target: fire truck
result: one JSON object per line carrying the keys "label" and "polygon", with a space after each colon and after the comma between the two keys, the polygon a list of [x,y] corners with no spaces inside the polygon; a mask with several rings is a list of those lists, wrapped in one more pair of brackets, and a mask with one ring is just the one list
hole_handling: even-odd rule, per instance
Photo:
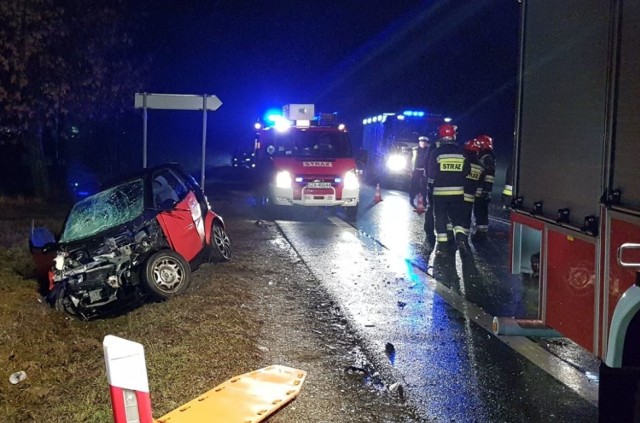
{"label": "fire truck", "polygon": [[342,207],[349,218],[356,218],[359,201],[359,178],[350,138],[345,125],[337,122],[336,113],[320,113],[316,115],[314,104],[291,104],[283,107],[281,114],[272,115],[267,118],[267,124],[256,123],[255,154],[261,190],[260,196],[269,207],[289,206]]}
{"label": "fire truck", "polygon": [[561,2],[522,0],[519,82],[515,124],[514,191],[511,207],[511,268],[513,273],[531,272],[532,257],[539,257],[539,318],[544,324],[577,343],[600,359],[598,412],[601,421],[640,421],[640,176],[638,165],[640,157],[640,61],[640,2],[623,0],[565,0]]}
{"label": "fire truck", "polygon": [[363,119],[363,134],[362,145],[367,157],[363,175],[371,182],[378,182],[387,186],[398,186],[402,188],[408,187],[413,168],[413,155],[418,146],[418,136],[426,136],[433,140],[436,135],[438,126],[445,122],[450,122],[450,119],[437,114],[431,114],[424,111],[411,109],[398,112],[383,113]]}

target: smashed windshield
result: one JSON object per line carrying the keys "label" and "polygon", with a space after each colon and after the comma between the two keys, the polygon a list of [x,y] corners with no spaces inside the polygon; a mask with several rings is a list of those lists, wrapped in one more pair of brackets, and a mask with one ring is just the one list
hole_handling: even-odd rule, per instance
{"label": "smashed windshield", "polygon": [[272,139],[267,140],[267,145],[273,145],[274,149],[273,156],[280,157],[342,158],[347,158],[352,157],[351,147],[349,137],[345,132],[311,130],[307,131],[303,130],[291,130],[283,133],[276,133],[272,134]]}
{"label": "smashed windshield", "polygon": [[60,241],[67,242],[89,237],[102,231],[130,221],[141,215],[144,209],[143,179],[136,179],[101,192],[80,201],[74,205],[67,219]]}

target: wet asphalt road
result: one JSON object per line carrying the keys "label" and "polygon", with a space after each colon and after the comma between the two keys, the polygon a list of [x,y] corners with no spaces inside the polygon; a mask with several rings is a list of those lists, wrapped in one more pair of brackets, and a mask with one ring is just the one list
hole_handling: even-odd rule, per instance
{"label": "wet asphalt road", "polygon": [[410,209],[406,192],[383,190],[383,202],[373,203],[374,188],[364,186],[358,218],[348,224],[342,215],[316,214],[310,219],[305,209],[303,219],[291,214],[278,222],[279,227],[315,276],[336,300],[366,344],[364,348],[377,369],[430,421],[483,422],[597,422],[597,383],[590,377],[597,368],[594,360],[562,338],[542,339],[496,336],[491,331],[492,316],[535,318],[538,312],[537,280],[526,276],[510,275],[507,266],[508,225],[496,220],[491,221],[491,241],[472,247],[473,255],[463,260],[457,254],[441,261],[424,248],[423,217]]}

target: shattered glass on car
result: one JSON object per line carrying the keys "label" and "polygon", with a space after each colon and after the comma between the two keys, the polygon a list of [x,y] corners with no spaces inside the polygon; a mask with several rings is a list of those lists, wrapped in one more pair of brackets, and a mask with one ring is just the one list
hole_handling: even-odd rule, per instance
{"label": "shattered glass on car", "polygon": [[75,204],[70,213],[66,222],[60,241],[68,242],[89,237],[107,229],[129,222],[142,214],[144,210],[143,179],[135,179],[86,198]]}

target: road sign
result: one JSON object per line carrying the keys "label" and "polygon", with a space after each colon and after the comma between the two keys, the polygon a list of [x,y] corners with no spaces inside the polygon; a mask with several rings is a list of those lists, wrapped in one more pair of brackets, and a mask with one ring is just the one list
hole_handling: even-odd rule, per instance
{"label": "road sign", "polygon": [[203,112],[202,151],[201,185],[203,190],[205,189],[205,170],[206,148],[206,136],[207,114],[207,110],[216,111],[223,103],[214,95],[209,96],[205,95],[171,94],[143,93],[135,93],[134,106],[136,109],[143,108],[143,168],[147,168],[147,109],[153,109],[176,110],[194,110]]}
{"label": "road sign", "polygon": [[214,95],[208,96],[204,95],[169,94],[145,93],[135,93],[135,108],[159,109],[170,110],[202,110],[206,100],[206,110],[216,111],[223,103]]}

